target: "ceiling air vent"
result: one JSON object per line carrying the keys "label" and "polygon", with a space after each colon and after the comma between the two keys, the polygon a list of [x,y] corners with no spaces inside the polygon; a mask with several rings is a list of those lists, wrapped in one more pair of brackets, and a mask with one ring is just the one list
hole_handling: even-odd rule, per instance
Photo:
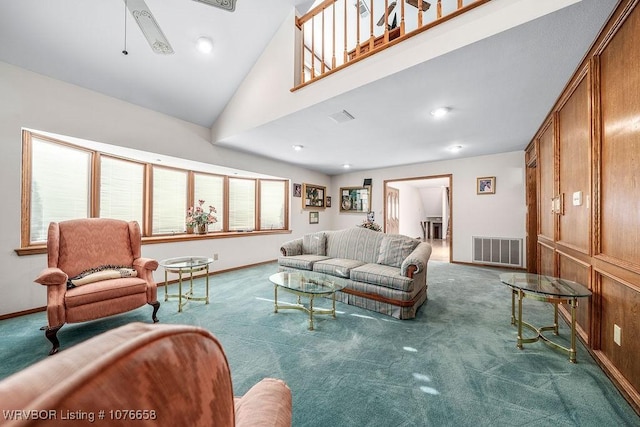
{"label": "ceiling air vent", "polygon": [[354,119],[354,116],[353,116],[348,112],[345,109],[340,112],[329,115],[330,120],[331,119],[337,123],[343,123]]}

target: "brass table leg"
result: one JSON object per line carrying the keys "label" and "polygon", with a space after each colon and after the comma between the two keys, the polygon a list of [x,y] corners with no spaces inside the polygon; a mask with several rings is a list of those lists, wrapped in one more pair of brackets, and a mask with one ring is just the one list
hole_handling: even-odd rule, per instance
{"label": "brass table leg", "polygon": [[512,302],[511,315],[511,325],[515,325],[516,324],[515,311],[515,300],[516,290],[512,288],[511,297]]}
{"label": "brass table leg", "polygon": [[313,319],[313,296],[312,294],[309,298],[309,330],[314,330]]}
{"label": "brass table leg", "polygon": [[572,298],[570,302],[571,308],[571,332],[570,343],[571,341],[569,355],[570,355],[569,360],[572,363],[577,363],[576,354],[576,324],[575,315],[577,303],[577,298]]}
{"label": "brass table leg", "polygon": [[278,313],[277,294],[278,296],[278,285],[274,285],[274,313]]}
{"label": "brass table leg", "polygon": [[179,305],[178,312],[182,312],[182,273],[183,272],[179,271],[179,290],[178,294],[179,300]]}
{"label": "brass table leg", "polygon": [[164,284],[165,296],[164,302],[168,301],[168,273],[166,267],[165,269],[165,280]]}
{"label": "brass table leg", "polygon": [[518,291],[518,327],[517,344],[517,348],[519,349],[523,349],[522,324],[523,321],[522,316],[522,302],[524,294],[524,293],[520,288]]}
{"label": "brass table leg", "polygon": [[206,298],[205,303],[208,304],[209,304],[209,267],[207,264],[206,269]]}

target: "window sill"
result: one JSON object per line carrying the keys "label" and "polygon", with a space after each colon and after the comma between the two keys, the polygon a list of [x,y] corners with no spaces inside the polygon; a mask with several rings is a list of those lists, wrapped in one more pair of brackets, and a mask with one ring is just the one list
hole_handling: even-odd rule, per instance
{"label": "window sill", "polygon": [[[246,237],[260,235],[260,236],[278,234],[291,234],[292,230],[266,230],[262,231],[247,231],[225,232],[212,232],[205,234],[189,234],[183,233],[171,235],[167,235],[147,237],[142,237],[142,245],[164,243],[216,239],[220,239],[242,237]],[[47,254],[47,249],[45,244],[35,245],[23,248],[14,249],[18,256],[24,256],[40,254]]]}

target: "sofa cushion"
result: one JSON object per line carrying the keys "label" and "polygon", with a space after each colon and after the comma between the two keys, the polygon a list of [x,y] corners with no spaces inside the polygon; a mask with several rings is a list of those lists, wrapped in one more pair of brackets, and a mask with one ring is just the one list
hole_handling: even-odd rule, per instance
{"label": "sofa cushion", "polygon": [[322,232],[317,232],[304,235],[303,238],[302,248],[303,254],[308,254],[326,256],[326,235]]}
{"label": "sofa cushion", "polygon": [[383,237],[380,247],[377,263],[394,267],[400,267],[404,259],[408,257],[418,245],[420,242],[419,240],[401,236],[393,235]]}
{"label": "sofa cushion", "polygon": [[355,227],[348,229],[327,232],[327,255],[332,258],[353,259],[359,260],[368,263],[375,263],[378,257],[381,242],[385,235],[382,233],[360,227]]}
{"label": "sofa cushion", "polygon": [[350,273],[350,279],[357,282],[381,286],[406,292],[412,292],[414,284],[414,280],[410,278],[400,275],[400,268],[379,264],[369,263],[356,268],[352,269]]}
{"label": "sofa cushion", "polygon": [[365,263],[355,260],[336,258],[331,258],[314,263],[313,267],[313,271],[324,273],[345,278],[349,278],[351,269],[364,265]]}
{"label": "sofa cushion", "polygon": [[68,289],[64,297],[65,304],[67,308],[75,307],[88,304],[125,297],[136,294],[146,294],[147,290],[147,283],[144,279],[136,277],[131,277],[127,278],[123,278],[104,280]]}
{"label": "sofa cushion", "polygon": [[313,266],[315,262],[325,260],[329,258],[327,256],[313,255],[298,255],[296,256],[289,256],[285,257],[281,256],[278,261],[279,265],[281,266],[306,270],[313,270]]}

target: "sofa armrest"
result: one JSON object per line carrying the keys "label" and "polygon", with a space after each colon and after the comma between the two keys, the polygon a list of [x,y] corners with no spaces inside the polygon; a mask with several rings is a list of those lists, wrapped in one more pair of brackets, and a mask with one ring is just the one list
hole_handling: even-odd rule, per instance
{"label": "sofa armrest", "polygon": [[426,269],[429,258],[431,254],[432,248],[430,244],[422,241],[406,259],[402,262],[401,269],[401,275],[412,278],[416,274]]}
{"label": "sofa armrest", "polygon": [[299,238],[283,243],[280,249],[283,256],[289,256],[302,255],[303,253],[302,246],[303,238]]}
{"label": "sofa armrest", "polygon": [[54,285],[55,286],[66,284],[68,277],[69,276],[60,269],[56,267],[51,267],[44,269],[34,281],[40,284],[50,286]]}
{"label": "sofa armrest", "polygon": [[271,426],[282,426],[290,427],[292,423],[292,398],[290,389],[282,380],[271,378],[265,378],[250,388],[244,396],[235,398],[235,425],[239,427],[244,426],[254,426],[258,425]]}

